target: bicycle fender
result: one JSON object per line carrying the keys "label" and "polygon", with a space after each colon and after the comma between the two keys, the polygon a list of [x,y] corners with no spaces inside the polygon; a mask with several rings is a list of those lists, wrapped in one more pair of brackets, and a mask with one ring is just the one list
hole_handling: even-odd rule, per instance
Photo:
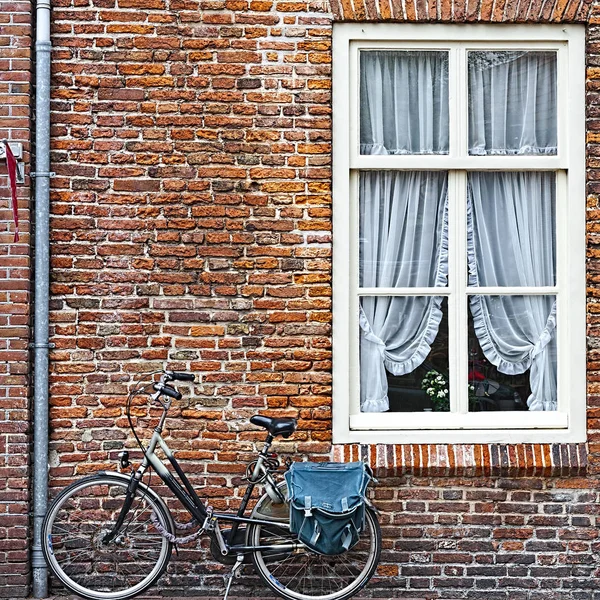
{"label": "bicycle fender", "polygon": [[[160,496],[145,484],[143,482],[139,482],[138,489],[142,489],[144,493],[149,496],[161,506],[169,520],[173,532],[176,532],[175,524],[170,511],[166,504]],[[128,483],[131,479],[131,475],[127,475],[119,472],[111,471],[98,471],[96,475],[105,475],[114,477],[122,480]]]}
{"label": "bicycle fender", "polygon": [[381,511],[373,504],[369,498],[365,498],[365,502],[368,507],[379,517],[381,515]]}

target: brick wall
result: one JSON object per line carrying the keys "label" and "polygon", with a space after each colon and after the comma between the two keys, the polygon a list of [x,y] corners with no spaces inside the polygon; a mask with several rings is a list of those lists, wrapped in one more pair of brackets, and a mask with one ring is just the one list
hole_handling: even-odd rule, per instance
{"label": "brick wall", "polygon": [[[279,443],[280,450],[314,455],[330,453],[331,335],[331,195],[330,40],[333,20],[548,21],[587,21],[590,1],[448,2],[379,0],[315,2],[156,0],[57,0],[54,12],[53,147],[52,296],[51,415],[52,422],[51,485],[58,488],[75,476],[113,465],[119,450],[133,446],[123,413],[125,394],[139,376],[165,366],[196,372],[200,380],[167,423],[173,445],[215,508],[235,508],[240,498],[230,487],[240,482],[241,465],[261,436],[246,419],[259,410],[300,417],[300,430],[293,440]],[[573,446],[370,447],[337,449],[351,457],[367,454],[384,476],[376,494],[387,541],[379,576],[371,588],[389,596],[506,599],[593,599],[597,572],[598,426],[600,403],[595,345],[596,281],[590,265],[589,445]],[[590,253],[593,257],[598,213],[597,139],[600,123],[594,102],[600,70],[600,16],[594,16],[589,29],[589,201]],[[168,592],[220,590],[223,568],[206,558],[206,546],[186,548],[169,566]],[[140,430],[148,433],[151,421],[143,406],[135,413]]]}
{"label": "brick wall", "polygon": [[[57,2],[54,11],[54,56],[52,186],[52,340],[57,346],[51,355],[52,485],[61,486],[70,478],[103,467],[114,467],[118,450],[133,444],[123,414],[125,394],[138,376],[169,365],[196,372],[201,380],[188,401],[174,410],[168,424],[172,445],[216,508],[234,507],[240,499],[227,486],[235,485],[256,439],[265,437],[246,421],[254,412],[268,408],[299,416],[302,431],[286,448],[303,452],[328,452],[330,436],[330,201],[330,60],[331,17],[319,6],[257,2],[202,3],[153,0],[121,0],[118,5],[104,0],[90,4]],[[223,566],[206,561],[206,548],[187,548],[168,570],[170,590],[222,589]],[[139,409],[138,425],[147,432],[149,422]]]}
{"label": "brick wall", "polygon": [[122,398],[137,374],[160,369],[166,361],[180,369],[191,369],[202,378],[189,405],[171,425],[202,434],[188,448],[202,459],[222,448],[232,452],[238,439],[246,449],[254,437],[245,420],[257,410],[271,408],[300,416],[302,432],[289,446],[304,451],[328,451],[330,384],[330,159],[330,16],[304,4],[280,4],[278,13],[270,3],[254,2],[248,11],[245,2],[164,4],[161,0],[128,0],[116,11],[109,1],[79,8],[66,1],[54,11],[53,167],[52,218],[53,309],[52,414],[56,451],[62,455],[54,475],[72,476],[97,467],[99,458],[125,442],[126,433],[112,429],[113,424],[124,425]]}
{"label": "brick wall", "polygon": [[[28,487],[29,466],[28,447],[29,440],[28,367],[29,316],[30,310],[29,186],[18,186],[20,229],[20,243],[13,243],[14,227],[12,221],[6,172],[6,164],[3,159],[0,163],[0,597],[21,597],[27,595],[29,574],[28,557],[28,512],[29,508]],[[30,57],[31,49],[30,3],[26,1],[0,1],[0,139],[23,142],[25,163],[29,162],[30,140]]]}

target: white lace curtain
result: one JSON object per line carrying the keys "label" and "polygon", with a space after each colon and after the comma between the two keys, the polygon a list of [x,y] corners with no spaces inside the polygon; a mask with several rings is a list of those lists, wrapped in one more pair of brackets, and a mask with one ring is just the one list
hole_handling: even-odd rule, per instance
{"label": "white lace curtain", "polygon": [[361,133],[360,148],[361,154],[446,154],[449,148],[448,61],[447,52],[391,51],[370,51],[361,53],[360,80],[360,97],[361,101],[360,122]]}
{"label": "white lace curtain", "polygon": [[[360,278],[362,287],[446,286],[447,271],[447,174],[424,172],[362,172],[360,180]],[[469,271],[470,285],[554,285],[554,177],[551,173],[471,173],[468,188]],[[448,152],[448,66],[445,52],[371,51],[361,53],[361,154],[442,154]],[[556,152],[556,58],[552,52],[476,52],[469,55],[469,150],[471,154],[551,154]],[[476,333],[485,355],[502,373],[515,374],[530,369],[532,395],[528,401],[530,410],[555,410],[556,402],[555,302],[552,296],[472,296],[471,307]],[[388,410],[386,369],[397,376],[409,373],[423,363],[439,330],[442,297],[406,297],[364,296],[360,308],[361,410],[369,413]]]}
{"label": "white lace curtain", "polygon": [[[420,287],[445,286],[447,279],[448,226],[447,221],[447,174],[442,172],[377,172],[360,173],[360,284],[364,287]],[[441,305],[442,297],[380,296],[362,297],[359,318],[361,330],[361,407],[364,412],[381,412],[389,409],[386,369],[396,375],[403,375],[411,372],[424,361],[437,334],[442,316]]]}
{"label": "white lace curtain", "polygon": [[469,153],[473,155],[492,155],[557,154],[556,93],[556,52],[522,52],[506,51],[490,52],[469,52],[468,76],[469,80]]}
{"label": "white lace curtain", "polygon": [[[553,286],[555,281],[555,174],[545,172],[491,172],[493,173],[470,173],[468,187],[468,250],[469,284],[473,286]],[[473,295],[469,301],[477,337],[485,356],[502,373],[515,376],[530,369],[530,386],[532,392],[528,400],[529,410],[556,410],[556,389],[557,375],[555,331],[556,323],[556,305],[554,295]]]}

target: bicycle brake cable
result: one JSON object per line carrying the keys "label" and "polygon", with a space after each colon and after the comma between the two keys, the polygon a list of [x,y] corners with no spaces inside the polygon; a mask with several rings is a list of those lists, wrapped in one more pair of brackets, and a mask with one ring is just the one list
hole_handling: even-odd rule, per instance
{"label": "bicycle brake cable", "polygon": [[[131,403],[133,398],[138,395],[146,392],[148,388],[153,384],[151,383],[141,387],[136,387],[129,393],[126,404],[126,414],[129,424],[131,430],[137,443],[143,454],[145,455],[146,449],[137,434],[134,427],[131,416]],[[157,371],[147,374],[147,375],[151,376],[160,373],[165,372],[161,370],[162,371]]]}

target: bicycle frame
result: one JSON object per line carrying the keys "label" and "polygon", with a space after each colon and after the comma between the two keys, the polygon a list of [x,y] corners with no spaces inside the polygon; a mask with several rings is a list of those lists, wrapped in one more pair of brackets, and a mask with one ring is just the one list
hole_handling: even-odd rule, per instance
{"label": "bicycle frame", "polygon": [[[207,508],[197,494],[169,447],[162,437],[162,433],[167,414],[171,404],[171,399],[161,403],[163,412],[145,452],[143,461],[131,477],[124,504],[113,529],[102,540],[106,545],[117,535],[131,507],[135,493],[146,471],[152,467],[167,486],[179,500],[186,509],[202,526],[203,530],[213,532],[222,555],[226,556],[232,554],[239,555],[258,550],[287,550],[291,551],[305,547],[300,541],[287,544],[256,546],[230,545],[220,531],[219,520],[231,522],[230,539],[234,541],[235,535],[241,523],[274,526],[289,530],[289,524],[244,516],[251,495],[258,482],[266,477],[273,486],[274,480],[264,465],[264,461],[273,439],[269,433],[262,450],[258,456],[257,462],[237,513],[215,513],[211,507]],[[183,484],[183,487],[155,452],[159,446]],[[152,400],[158,400],[160,391],[152,395]]]}

